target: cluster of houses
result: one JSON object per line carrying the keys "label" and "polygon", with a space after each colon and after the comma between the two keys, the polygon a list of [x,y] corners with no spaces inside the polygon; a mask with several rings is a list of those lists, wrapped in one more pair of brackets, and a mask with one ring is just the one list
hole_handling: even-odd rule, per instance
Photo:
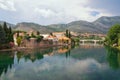
{"label": "cluster of houses", "polygon": [[[24,37],[27,35],[31,36],[32,34],[37,35],[38,35],[37,32],[35,31],[31,31],[27,32],[26,33],[24,32],[19,32],[19,36],[23,37],[22,41],[21,42],[20,46],[23,47],[45,47],[49,46],[64,45],[69,45],[71,43],[71,39],[65,36],[65,32],[54,32],[51,34],[38,34],[41,36],[43,36],[43,39],[39,42],[36,41],[36,38],[31,38],[28,40],[25,38]],[[17,47],[18,46],[17,39],[17,37],[18,33],[15,33],[13,37],[14,39],[14,43]]]}

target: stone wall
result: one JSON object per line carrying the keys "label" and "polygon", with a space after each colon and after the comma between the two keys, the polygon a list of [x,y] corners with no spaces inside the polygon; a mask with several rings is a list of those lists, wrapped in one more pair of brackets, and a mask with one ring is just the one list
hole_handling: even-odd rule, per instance
{"label": "stone wall", "polygon": [[30,40],[24,39],[21,44],[21,47],[44,47],[48,46],[53,45],[53,42],[50,40],[43,40],[39,42],[36,41],[36,38],[30,38]]}

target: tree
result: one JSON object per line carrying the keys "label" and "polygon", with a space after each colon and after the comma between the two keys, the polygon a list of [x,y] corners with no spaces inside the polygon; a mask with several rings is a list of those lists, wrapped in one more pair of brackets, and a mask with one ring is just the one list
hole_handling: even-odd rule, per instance
{"label": "tree", "polygon": [[65,36],[66,34],[66,37],[69,37],[69,30],[67,28],[66,32]]}
{"label": "tree", "polygon": [[69,32],[68,37],[71,38],[71,34],[69,30]]}
{"label": "tree", "polygon": [[37,31],[37,35],[40,35],[40,33],[41,32]]}
{"label": "tree", "polygon": [[5,42],[8,43],[13,41],[13,35],[11,27],[7,27],[6,21],[5,23],[4,21],[3,28],[5,32],[5,38],[6,36]]}
{"label": "tree", "polygon": [[13,35],[11,27],[8,28],[8,34],[7,32],[8,35],[7,36],[8,42],[13,42]]}
{"label": "tree", "polygon": [[53,36],[53,33],[50,33],[51,36]]}
{"label": "tree", "polygon": [[4,44],[5,42],[6,37],[5,36],[5,32],[1,25],[0,26],[0,44]]}
{"label": "tree", "polygon": [[113,44],[117,44],[118,46],[118,34],[120,34],[120,25],[118,24],[117,24],[113,26],[109,29],[107,36],[107,38],[108,44],[113,45]]}
{"label": "tree", "polygon": [[17,43],[19,47],[22,41],[22,37],[20,36],[18,37],[17,38]]}
{"label": "tree", "polygon": [[[9,32],[6,22],[3,23],[3,28],[5,32],[6,33],[8,33]],[[6,34],[6,35],[7,35],[8,34]]]}
{"label": "tree", "polygon": [[36,37],[32,31],[31,38],[36,38]]}
{"label": "tree", "polygon": [[38,39],[35,41],[40,42],[43,38],[43,36],[37,36],[36,38]]}

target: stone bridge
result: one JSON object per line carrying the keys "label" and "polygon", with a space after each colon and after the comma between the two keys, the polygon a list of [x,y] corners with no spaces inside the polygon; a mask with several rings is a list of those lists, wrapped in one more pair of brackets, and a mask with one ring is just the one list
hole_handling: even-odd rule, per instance
{"label": "stone bridge", "polygon": [[99,40],[91,39],[83,39],[79,41],[81,42],[80,43],[84,44],[86,42],[94,42],[92,43],[97,44],[97,42],[103,42],[103,40]]}

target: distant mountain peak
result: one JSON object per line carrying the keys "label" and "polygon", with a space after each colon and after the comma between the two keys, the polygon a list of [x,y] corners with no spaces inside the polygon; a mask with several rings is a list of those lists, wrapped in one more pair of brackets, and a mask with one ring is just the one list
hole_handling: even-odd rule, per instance
{"label": "distant mountain peak", "polygon": [[[98,33],[106,33],[110,27],[116,24],[120,24],[120,16],[114,16],[110,17],[106,16],[103,16],[99,18],[93,22],[83,21],[84,20],[73,21],[66,24],[62,23],[64,24],[54,24],[48,25],[46,26],[42,25],[32,22],[22,22],[12,26],[16,26],[14,28],[14,30],[21,30],[26,31],[33,30],[40,31],[40,33],[48,33],[62,31],[66,31],[64,30],[69,29],[71,31],[76,32],[80,32],[81,34],[81,32],[85,33],[83,32]],[[0,22],[1,25],[3,22]],[[10,26],[10,23],[6,23],[9,24]]]}

